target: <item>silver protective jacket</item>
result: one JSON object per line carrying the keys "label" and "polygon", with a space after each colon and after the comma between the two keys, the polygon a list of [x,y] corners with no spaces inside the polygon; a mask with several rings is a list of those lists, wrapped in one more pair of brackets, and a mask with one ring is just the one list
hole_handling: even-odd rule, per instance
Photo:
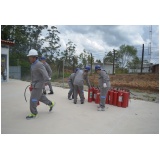
{"label": "silver protective jacket", "polygon": [[73,85],[73,82],[75,77],[75,73],[73,73],[69,76],[68,81],[68,83],[72,85]]}
{"label": "silver protective jacket", "polygon": [[44,63],[39,62],[41,61],[36,60],[33,64],[32,62],[31,69],[31,84],[33,88],[43,88],[46,82],[47,83],[49,81],[49,77],[47,72],[43,64]]}
{"label": "silver protective jacket", "polygon": [[42,64],[45,66],[45,67],[48,73],[48,75],[51,79],[52,73],[52,71],[50,65],[46,62]]}
{"label": "silver protective jacket", "polygon": [[106,72],[101,70],[99,74],[99,82],[98,80],[99,84],[99,87],[102,88],[103,88],[103,83],[106,83],[108,89],[110,86],[110,80],[109,76]]}
{"label": "silver protective jacket", "polygon": [[73,84],[75,85],[82,86],[84,85],[84,80],[85,80],[88,87],[91,87],[90,84],[88,77],[88,73],[83,71],[84,70],[78,70],[75,75],[74,82]]}

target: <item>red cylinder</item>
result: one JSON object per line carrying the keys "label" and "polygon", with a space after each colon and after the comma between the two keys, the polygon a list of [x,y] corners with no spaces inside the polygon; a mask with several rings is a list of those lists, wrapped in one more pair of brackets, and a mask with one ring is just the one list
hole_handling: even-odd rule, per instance
{"label": "red cylinder", "polygon": [[109,104],[112,105],[113,103],[113,95],[114,91],[112,90],[110,90],[109,93]]}
{"label": "red cylinder", "polygon": [[100,102],[100,93],[97,93],[95,101],[96,104],[99,104]]}
{"label": "red cylinder", "polygon": [[118,92],[116,91],[114,91],[113,96],[113,105],[116,106],[117,106],[117,102]]}
{"label": "red cylinder", "polygon": [[123,93],[120,89],[118,92],[117,99],[117,106],[120,107],[122,106],[123,97]]}
{"label": "red cylinder", "polygon": [[95,89],[96,88],[92,87],[92,101],[95,101],[94,95],[95,93]]}
{"label": "red cylinder", "polygon": [[124,91],[123,94],[123,98],[122,107],[124,108],[128,107],[129,97],[129,92]]}
{"label": "red cylinder", "polygon": [[92,102],[92,92],[93,94],[92,88],[89,88],[88,91],[88,102]]}
{"label": "red cylinder", "polygon": [[94,90],[94,102],[96,99],[97,94],[99,91],[96,87]]}

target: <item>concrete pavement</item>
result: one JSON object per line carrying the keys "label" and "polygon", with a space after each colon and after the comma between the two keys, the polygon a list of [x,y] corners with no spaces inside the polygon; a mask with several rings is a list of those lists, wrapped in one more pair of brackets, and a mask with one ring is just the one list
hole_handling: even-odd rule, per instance
{"label": "concrete pavement", "polygon": [[159,134],[159,103],[148,102],[139,100],[131,100],[128,108],[122,108],[110,105],[105,106],[109,108],[104,112],[95,110],[97,105],[94,102],[90,103],[87,102],[87,91],[85,94],[86,99],[85,104],[82,105],[78,99],[78,104],[73,104],[72,99],[71,101],[67,99],[68,89],[64,89],[60,87],[53,87],[55,94],[53,95],[47,95],[48,99],[56,101],[56,105],[51,113],[48,113],[49,107],[42,103],[38,107],[38,111],[39,113],[37,119],[28,120],[27,121],[25,117],[30,113],[29,108],[29,101],[30,93],[28,89],[26,93],[27,99],[27,104],[24,98],[24,93],[25,87],[30,83],[23,81],[10,79],[10,82],[1,82],[1,133],[4,134]]}

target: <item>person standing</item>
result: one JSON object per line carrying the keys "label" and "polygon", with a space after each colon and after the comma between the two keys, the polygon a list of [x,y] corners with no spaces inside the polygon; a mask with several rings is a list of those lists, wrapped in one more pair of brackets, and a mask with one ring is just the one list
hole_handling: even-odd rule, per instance
{"label": "person standing", "polygon": [[97,107],[97,110],[100,111],[105,111],[105,108],[106,96],[110,87],[110,81],[109,76],[104,70],[100,69],[102,68],[98,65],[95,66],[95,70],[98,74],[99,76],[99,80],[98,84],[99,82],[100,92],[100,103]]}
{"label": "person standing", "polygon": [[1,64],[1,74],[3,78],[3,80],[6,80],[5,72],[5,68],[3,64]]}
{"label": "person standing", "polygon": [[88,87],[91,88],[91,87],[88,77],[88,72],[90,71],[90,67],[88,66],[83,70],[79,70],[76,72],[73,84],[74,84],[74,104],[78,103],[77,102],[77,94],[79,93],[81,101],[81,104],[85,103],[84,102],[84,90],[83,92],[84,86],[84,79],[86,82]]}
{"label": "person standing", "polygon": [[70,88],[69,92],[68,93],[68,99],[71,100],[74,98],[74,87],[73,83],[75,76],[75,74],[79,69],[80,68],[76,68],[74,73],[71,74],[68,79],[68,84]]}
{"label": "person standing", "polygon": [[[45,57],[41,57],[40,59],[41,61],[45,67],[47,71],[49,78],[50,81],[52,76],[52,71],[50,65],[46,62],[46,58]],[[50,90],[50,93],[47,94],[54,94],[51,83],[49,80],[48,83],[45,85],[48,85]],[[46,94],[45,86],[43,89],[43,93]]]}
{"label": "person standing", "polygon": [[44,103],[45,104],[49,106],[49,112],[51,112],[53,107],[54,107],[55,103],[56,102],[51,102],[42,92],[43,86],[46,84],[44,83],[48,83],[49,79],[49,78],[48,74],[44,66],[38,59],[38,53],[35,49],[31,49],[29,52],[29,54],[27,55],[31,64],[31,85],[32,89],[30,99],[30,108],[31,114],[30,114],[25,118],[28,119],[32,119],[36,117],[38,113],[37,108],[37,102],[39,101]]}

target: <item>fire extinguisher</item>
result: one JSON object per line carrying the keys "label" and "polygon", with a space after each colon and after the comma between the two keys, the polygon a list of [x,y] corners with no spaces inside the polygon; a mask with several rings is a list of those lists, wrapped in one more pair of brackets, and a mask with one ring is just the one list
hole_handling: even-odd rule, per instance
{"label": "fire extinguisher", "polygon": [[112,105],[113,103],[113,95],[114,91],[112,90],[110,90],[109,93],[109,104]]}
{"label": "fire extinguisher", "polygon": [[94,95],[95,93],[95,89],[96,88],[92,87],[92,101],[95,101]]}
{"label": "fire extinguisher", "polygon": [[117,99],[117,106],[120,107],[122,106],[123,97],[123,93],[120,89],[118,92]]}
{"label": "fire extinguisher", "polygon": [[90,88],[88,90],[88,102],[92,102],[92,98],[93,90],[94,89]]}
{"label": "fire extinguisher", "polygon": [[[33,90],[32,86],[30,84],[29,88],[30,92]],[[39,101],[38,100],[37,105],[40,105]]]}
{"label": "fire extinguisher", "polygon": [[125,91],[123,91],[123,98],[122,107],[124,108],[128,107],[129,97],[129,92]]}
{"label": "fire extinguisher", "polygon": [[116,106],[117,106],[117,101],[118,93],[116,89],[113,94],[113,105]]}
{"label": "fire extinguisher", "polygon": [[95,103],[98,104],[100,103],[100,95],[99,91],[96,95]]}
{"label": "fire extinguisher", "polygon": [[97,92],[98,94],[99,90],[98,88],[94,88],[94,101],[96,100]]}

